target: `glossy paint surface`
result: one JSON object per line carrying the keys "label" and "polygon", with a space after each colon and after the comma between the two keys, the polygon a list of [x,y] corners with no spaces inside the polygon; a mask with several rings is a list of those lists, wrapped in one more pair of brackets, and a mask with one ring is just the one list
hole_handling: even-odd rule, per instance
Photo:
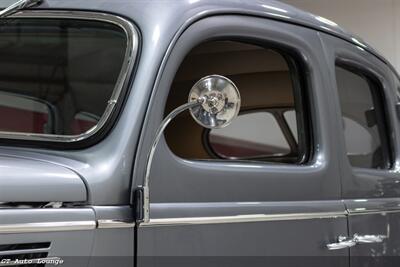
{"label": "glossy paint surface", "polygon": [[0,202],[44,202],[60,201],[69,202],[83,202],[87,201],[87,192],[86,187],[80,176],[76,173],[69,169],[58,165],[36,160],[13,157],[0,156]]}
{"label": "glossy paint surface", "polygon": [[[267,215],[291,213],[336,212],[343,214],[358,209],[394,210],[392,214],[381,213],[354,216],[305,220],[246,222],[232,224],[149,227],[138,228],[138,252],[140,256],[300,256],[338,256],[338,263],[323,257],[317,266],[349,266],[348,255],[370,255],[373,249],[367,246],[331,252],[326,249],[326,244],[335,242],[338,236],[353,233],[377,234],[386,233],[389,226],[394,236],[398,231],[398,220],[395,207],[399,196],[396,183],[399,176],[397,157],[393,169],[384,173],[355,171],[355,175],[347,169],[344,173],[338,171],[345,166],[342,142],[338,136],[340,122],[335,103],[333,64],[334,48],[352,47],[351,54],[365,66],[384,78],[392,70],[370,47],[326,19],[306,13],[277,1],[191,0],[138,1],[132,0],[67,0],[46,0],[38,9],[49,10],[84,10],[116,14],[134,22],[140,32],[140,51],[135,73],[132,73],[128,97],[113,129],[102,141],[92,147],[76,150],[52,150],[5,146],[0,148],[0,164],[36,166],[34,171],[20,172],[18,179],[26,181],[42,171],[44,176],[63,173],[73,181],[86,185],[87,195],[86,204],[93,209],[84,212],[84,218],[132,220],[131,207],[120,207],[131,203],[131,190],[142,184],[147,153],[154,133],[162,118],[169,87],[177,66],[191,47],[209,37],[237,36],[275,41],[298,50],[308,69],[312,102],[313,129],[315,133],[315,148],[313,160],[303,166],[274,166],[256,163],[239,164],[222,162],[216,163],[183,160],[173,155],[165,143],[161,142],[155,161],[151,187],[153,219],[216,216],[233,216],[259,213]],[[99,229],[71,234],[65,240],[62,233],[51,233],[8,236],[0,242],[23,242],[27,240],[51,240],[58,244],[52,253],[103,256],[125,256],[129,259],[119,266],[131,266],[134,249],[134,232],[132,228],[119,229]],[[395,239],[390,239],[387,255],[395,254],[399,245]],[[51,216],[75,218],[73,213],[64,214],[51,210]],[[10,217],[1,210],[0,219],[9,218],[10,223],[18,222],[18,216]],[[24,214],[24,220],[40,220],[41,214]],[[108,263],[94,258],[89,266],[107,266]],[[82,201],[82,192],[75,195],[68,189],[72,201]],[[393,132],[395,150],[398,151],[397,129]],[[378,196],[382,199],[380,205],[369,200]],[[394,85],[393,78],[385,83],[389,90]],[[366,199],[365,206],[358,206],[357,199]],[[398,122],[391,116],[393,125],[398,129]],[[14,198],[5,191],[6,201]],[[379,254],[383,251],[383,246],[377,246]],[[347,198],[350,202],[341,203],[342,198]],[[391,103],[396,100],[392,94]],[[87,267],[87,261],[80,264]],[[159,264],[151,261],[151,266]],[[389,204],[384,198],[390,198]]]}
{"label": "glossy paint surface", "polygon": [[[389,67],[378,60],[361,47],[348,44],[327,35],[323,35],[322,39],[329,65],[334,66],[338,59],[343,63],[354,67],[360,71],[376,78],[383,93],[388,125],[390,148],[393,158],[392,167],[385,169],[376,169],[356,168],[351,165],[348,159],[343,134],[337,131],[338,156],[341,168],[342,194],[346,208],[349,214],[349,236],[358,235],[381,235],[386,237],[381,243],[359,244],[350,249],[351,266],[393,266],[396,262],[392,256],[398,256],[400,245],[399,237],[400,227],[400,194],[398,164],[399,139],[396,130],[398,126],[398,118],[395,109],[397,99],[393,77]],[[340,109],[336,108],[336,121],[331,121],[337,125],[337,129],[341,129],[341,116]],[[334,103],[338,108],[339,103],[336,96]],[[333,82],[335,78],[334,70],[331,70]],[[336,91],[334,82],[331,90]]]}
{"label": "glossy paint surface", "polygon": [[[144,257],[187,257],[191,265],[202,264],[196,262],[195,257],[235,256],[299,256],[297,266],[307,266],[307,256],[342,256],[337,259],[346,259],[347,250],[329,251],[325,246],[335,241],[339,235],[347,234],[347,220],[344,206],[340,201],[340,174],[338,170],[337,151],[330,134],[334,130],[326,119],[333,114],[329,104],[330,92],[325,90],[316,90],[323,87],[325,80],[323,53],[319,38],[315,31],[298,26],[260,18],[230,15],[208,17],[191,25],[180,37],[169,56],[151,100],[142,141],[139,147],[134,175],[139,178],[146,159],[146,152],[152,140],[152,133],[162,119],[164,108],[171,82],[181,61],[190,50],[201,42],[211,39],[238,38],[267,44],[271,42],[296,52],[301,61],[304,62],[309,83],[307,88],[310,96],[311,114],[314,127],[315,154],[311,161],[305,165],[273,164],[257,162],[201,161],[181,159],[171,152],[163,139],[160,142],[153,165],[150,183],[150,224],[139,225],[138,234],[138,252],[141,259],[139,266],[148,266]],[[314,257],[316,265],[346,266],[347,262],[326,262],[324,257]],[[161,262],[155,260],[154,266],[162,266]],[[285,263],[276,263],[275,266],[283,266]],[[330,215],[334,209],[336,216]],[[301,243],[301,248],[294,249]],[[306,218],[304,214],[313,215]],[[314,215],[320,212],[325,215]]]}
{"label": "glossy paint surface", "polygon": [[[66,10],[85,10],[112,13],[126,17],[137,25],[141,33],[141,44],[140,59],[135,78],[130,88],[130,94],[125,104],[124,110],[111,133],[100,143],[87,149],[76,151],[43,151],[35,149],[25,149],[3,148],[0,152],[12,155],[21,155],[25,157],[37,158],[68,166],[78,172],[85,180],[89,186],[89,198],[91,204],[100,205],[114,205],[125,204],[129,202],[130,182],[133,165],[133,161],[140,134],[149,96],[152,91],[157,74],[161,71],[164,57],[168,56],[168,48],[173,46],[182,31],[189,25],[198,19],[213,15],[222,14],[254,15],[263,17],[302,25],[340,36],[351,41],[353,37],[333,23],[321,18],[276,1],[241,1],[223,0],[219,1],[203,0],[196,1],[192,0],[140,1],[126,0],[108,1],[104,0],[70,1],[47,0],[37,9]],[[137,184],[142,181],[133,181]]]}

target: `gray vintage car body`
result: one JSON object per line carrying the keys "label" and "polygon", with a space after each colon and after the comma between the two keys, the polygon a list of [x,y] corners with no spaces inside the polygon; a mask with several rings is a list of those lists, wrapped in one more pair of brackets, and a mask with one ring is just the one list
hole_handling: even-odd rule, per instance
{"label": "gray vintage car body", "polygon": [[[396,112],[398,77],[393,67],[367,44],[329,21],[276,1],[202,0],[84,0],[47,0],[37,7],[22,11],[22,15],[40,17],[59,16],[98,19],[123,24],[131,41],[132,51],[123,86],[128,89],[118,115],[113,117],[113,126],[103,138],[85,147],[69,149],[70,142],[65,142],[65,149],[32,147],[11,143],[0,147],[0,211],[0,244],[51,242],[47,256],[65,258],[64,266],[149,266],[166,264],[172,260],[183,260],[182,264],[207,266],[206,258],[230,265],[248,266],[250,260],[272,256],[272,266],[290,263],[295,266],[306,265],[312,261],[317,266],[358,266],[358,256],[399,256],[400,247],[400,175],[396,153],[394,167],[388,171],[350,168],[343,153],[344,142],[338,133],[340,122],[334,91],[334,62],[337,55],[353,62],[381,78],[386,95],[395,153],[399,151],[399,128]],[[255,38],[275,42],[298,50],[308,66],[311,89],[313,125],[315,142],[313,159],[303,166],[272,165],[257,163],[214,162],[185,160],[175,156],[162,139],[152,168],[150,222],[135,225],[135,189],[143,183],[144,169],[152,140],[162,117],[169,86],[180,62],[190,49],[205,40],[222,37]],[[356,234],[388,236],[383,243],[359,245],[341,250],[327,250],[326,245],[337,241],[338,236],[351,236]],[[37,208],[32,203],[62,202],[68,204],[61,207]]]}

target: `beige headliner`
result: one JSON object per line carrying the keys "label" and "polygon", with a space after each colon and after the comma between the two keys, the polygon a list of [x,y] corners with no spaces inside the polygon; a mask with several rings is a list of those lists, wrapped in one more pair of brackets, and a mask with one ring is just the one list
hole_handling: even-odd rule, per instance
{"label": "beige headliner", "polygon": [[[185,58],[178,71],[172,85],[166,108],[166,114],[187,101],[189,91],[196,81],[205,76],[215,74],[226,76],[232,80],[238,87],[242,98],[242,110],[247,109],[278,107],[292,107],[294,103],[291,79],[289,73],[287,64],[282,56],[274,51],[257,46],[235,42],[219,41],[202,44],[196,48]],[[194,123],[188,112],[175,119],[166,131],[166,139],[171,150],[177,155],[184,158],[206,159],[211,157],[206,151],[202,142],[203,128]]]}

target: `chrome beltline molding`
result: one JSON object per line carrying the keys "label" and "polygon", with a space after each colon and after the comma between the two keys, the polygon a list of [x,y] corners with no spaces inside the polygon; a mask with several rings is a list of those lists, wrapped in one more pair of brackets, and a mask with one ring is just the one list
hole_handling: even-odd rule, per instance
{"label": "chrome beltline molding", "polygon": [[[244,215],[222,216],[196,217],[157,218],[151,220],[147,223],[142,223],[137,226],[142,227],[152,227],[171,226],[194,225],[220,224],[243,223],[265,222],[284,221],[306,220],[317,219],[324,219],[345,218],[349,215],[358,215],[379,214],[396,213],[400,212],[400,210],[373,210],[361,212],[355,212],[349,213],[345,211],[341,212],[323,212],[301,213],[271,214],[250,214]],[[113,229],[134,228],[136,224],[132,221],[117,220],[111,219],[99,219],[101,220],[93,221],[48,222],[32,223],[0,224],[0,234],[38,233],[45,232],[72,231],[102,229]]]}
{"label": "chrome beltline molding", "polygon": [[[181,217],[167,218],[154,218],[146,223],[140,223],[138,227],[154,227],[171,226],[194,225],[220,224],[243,223],[267,222],[282,221],[289,221],[319,219],[326,219],[345,218],[350,215],[351,216],[377,214],[399,213],[400,209],[380,210],[374,210],[370,210],[356,211],[355,210],[347,211],[322,212],[269,214],[251,214],[224,216]],[[45,222],[26,223],[6,224],[0,224],[0,234],[9,234],[32,233],[73,231],[103,229],[116,229],[133,228],[136,226],[135,222],[121,219],[98,219],[100,220],[77,221]]]}
{"label": "chrome beltline molding", "polygon": [[0,224],[0,234],[9,234],[30,233],[50,232],[67,231],[91,230],[96,229],[97,225],[96,221],[66,221],[62,222],[48,222],[26,223],[4,224]]}
{"label": "chrome beltline molding", "polygon": [[366,215],[383,214],[381,215],[395,213],[400,213],[400,209],[381,210],[377,209],[370,209],[368,210],[364,210],[360,211],[356,210],[349,210],[348,213],[349,216]]}
{"label": "chrome beltline molding", "polygon": [[97,220],[97,228],[100,229],[105,229],[122,228],[131,228],[135,227],[135,222],[131,222],[120,220],[106,219],[108,220]]}
{"label": "chrome beltline molding", "polygon": [[186,225],[213,224],[242,223],[262,222],[275,221],[287,221],[298,220],[321,219],[329,219],[342,217],[346,217],[346,212],[317,212],[313,213],[299,213],[277,214],[249,214],[245,215],[223,216],[201,217],[193,217],[171,218],[166,218],[152,219],[147,223],[142,223],[138,226],[145,227],[163,226]]}

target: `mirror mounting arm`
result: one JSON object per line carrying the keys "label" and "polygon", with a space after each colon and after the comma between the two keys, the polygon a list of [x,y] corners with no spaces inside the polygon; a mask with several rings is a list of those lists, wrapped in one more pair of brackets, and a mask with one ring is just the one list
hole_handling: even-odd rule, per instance
{"label": "mirror mounting arm", "polygon": [[145,176],[143,184],[135,192],[134,198],[135,204],[135,219],[137,224],[150,222],[150,204],[149,187],[150,173],[152,164],[157,146],[165,129],[173,119],[184,111],[189,110],[194,120],[203,127],[212,129],[223,128],[230,124],[239,113],[241,100],[239,92],[235,84],[226,77],[218,75],[211,75],[203,78],[196,83],[189,92],[189,98],[188,103],[178,107],[171,112],[162,122],[157,131],[148,155],[145,170]]}
{"label": "mirror mounting arm", "polygon": [[177,116],[183,112],[194,107],[201,105],[206,101],[203,97],[198,99],[190,102],[180,106],[172,111],[162,122],[157,130],[155,137],[148,155],[147,160],[145,171],[145,177],[143,185],[139,187],[142,192],[142,199],[141,203],[142,207],[142,211],[137,212],[142,215],[135,219],[140,222],[148,223],[150,219],[149,214],[150,210],[149,187],[150,173],[152,164],[156,150],[158,144],[161,138],[164,131],[171,121]]}
{"label": "mirror mounting arm", "polygon": [[22,9],[34,6],[39,4],[44,0],[20,0],[12,4],[4,9],[0,11],[0,18],[4,18],[9,16],[17,12]]}

